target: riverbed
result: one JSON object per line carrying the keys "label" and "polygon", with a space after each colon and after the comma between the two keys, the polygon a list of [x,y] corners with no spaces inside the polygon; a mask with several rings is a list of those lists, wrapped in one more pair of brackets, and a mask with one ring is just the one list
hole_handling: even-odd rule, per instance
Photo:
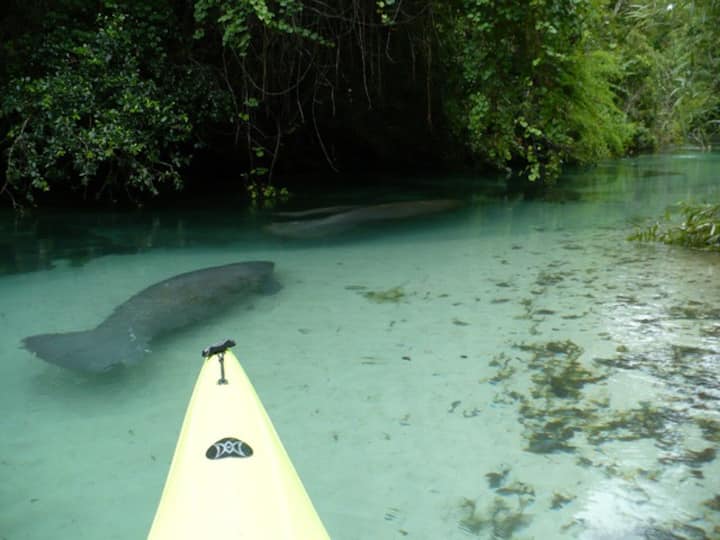
{"label": "riverbed", "polygon": [[[237,342],[235,350],[264,403],[331,537],[340,540],[389,539],[539,539],[623,540],[720,538],[720,254],[626,240],[636,227],[680,201],[720,201],[720,154],[687,151],[607,162],[595,168],[569,173],[553,197],[543,200],[487,197],[473,191],[478,178],[431,178],[433,195],[462,197],[463,207],[428,219],[384,223],[309,241],[274,237],[263,230],[267,215],[215,210],[103,216],[55,212],[30,225],[5,214],[0,220],[0,540],[88,539],[123,540],[147,536],[205,346],[229,336]],[[182,272],[238,261],[271,260],[281,288],[158,341],[143,363],[102,375],[82,375],[45,362],[20,347],[25,335],[93,328],[140,289]],[[408,198],[412,193],[362,193],[365,203]],[[335,199],[315,201],[318,207],[339,202]]]}

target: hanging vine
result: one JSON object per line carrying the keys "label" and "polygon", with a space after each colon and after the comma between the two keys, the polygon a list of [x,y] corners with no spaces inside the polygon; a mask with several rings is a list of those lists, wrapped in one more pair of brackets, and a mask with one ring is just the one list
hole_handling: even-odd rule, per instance
{"label": "hanging vine", "polygon": [[[418,53],[427,57],[431,48],[425,41],[419,51],[413,27],[429,15],[429,3],[388,0],[342,0],[331,4],[319,1],[280,0],[274,2],[259,0],[239,3],[228,0],[198,0],[195,5],[196,39],[205,39],[213,35],[223,45],[223,78],[233,98],[235,143],[246,148],[248,167],[244,174],[247,185],[255,192],[262,191],[258,186],[271,186],[285,140],[297,133],[313,137],[325,161],[332,170],[338,170],[334,151],[328,143],[324,128],[339,113],[339,102],[357,107],[360,98],[370,112],[384,99],[387,66],[397,64],[394,58],[402,37],[414,58]],[[428,97],[427,120],[432,123],[430,101]],[[426,73],[428,96],[430,92],[430,73]],[[237,135],[242,132],[246,135],[242,141]],[[424,67],[432,69],[429,59]]]}

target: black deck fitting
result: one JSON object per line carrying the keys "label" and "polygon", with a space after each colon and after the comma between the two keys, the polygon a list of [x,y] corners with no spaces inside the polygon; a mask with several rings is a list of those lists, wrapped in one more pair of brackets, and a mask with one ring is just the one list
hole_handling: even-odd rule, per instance
{"label": "black deck fitting", "polygon": [[206,358],[216,354],[223,354],[230,348],[234,347],[237,343],[231,339],[227,339],[217,343],[210,346],[206,348],[202,351],[202,357]]}

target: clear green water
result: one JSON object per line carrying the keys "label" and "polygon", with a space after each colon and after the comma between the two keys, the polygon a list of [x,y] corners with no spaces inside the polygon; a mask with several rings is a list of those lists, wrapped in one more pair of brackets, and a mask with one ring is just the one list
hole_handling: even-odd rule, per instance
{"label": "clear green water", "polygon": [[[572,177],[572,201],[479,203],[441,219],[361,231],[327,241],[288,242],[263,235],[259,219],[225,213],[96,217],[55,214],[35,224],[4,219],[0,226],[0,540],[89,539],[141,539],[147,534],[205,345],[230,335],[332,537],[339,540],[479,538],[621,540],[720,538],[720,272],[720,255],[625,241],[635,219],[658,214],[677,200],[720,200],[720,155],[685,153],[612,162]],[[24,335],[92,328],[128,297],[146,286],[186,270],[251,259],[273,259],[283,289],[156,344],[146,363],[105,377],[87,377],[44,363],[18,346]],[[397,301],[377,302],[366,295],[393,289]]]}

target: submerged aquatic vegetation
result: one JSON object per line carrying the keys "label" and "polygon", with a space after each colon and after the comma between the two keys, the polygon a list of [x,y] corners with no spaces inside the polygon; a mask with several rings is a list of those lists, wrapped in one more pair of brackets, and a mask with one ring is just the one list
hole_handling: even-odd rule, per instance
{"label": "submerged aquatic vegetation", "polygon": [[460,505],[460,510],[464,515],[459,522],[460,528],[468,533],[478,536],[487,529],[493,539],[512,539],[516,531],[529,525],[531,518],[523,512],[526,503],[520,502],[513,508],[503,499],[496,496],[489,507],[484,510],[479,508],[475,500],[464,498]]}
{"label": "submerged aquatic vegetation", "polygon": [[532,353],[533,357],[532,362],[536,363],[546,358],[550,358],[556,355],[565,355],[569,357],[579,357],[583,352],[582,348],[570,340],[563,341],[552,341],[544,343],[527,344],[523,344],[516,346],[521,350]]}
{"label": "submerged aquatic vegetation", "polygon": [[702,431],[704,437],[707,441],[714,442],[720,442],[720,421],[715,420],[708,418],[699,418],[695,421]]}
{"label": "submerged aquatic vegetation", "polygon": [[716,458],[717,452],[715,448],[709,447],[703,450],[697,451],[688,450],[683,453],[684,454],[665,457],[660,460],[663,463],[683,463],[693,467],[697,467],[710,462]]}
{"label": "submerged aquatic vegetation", "polygon": [[712,350],[698,347],[693,347],[682,345],[672,345],[671,347],[673,360],[676,362],[681,363],[688,360],[693,361],[699,360],[705,357],[711,356],[720,354]]}
{"label": "submerged aquatic vegetation", "polygon": [[524,402],[520,408],[521,420],[526,429],[524,435],[528,442],[526,450],[530,452],[543,454],[575,451],[575,446],[568,442],[578,433],[582,433],[585,426],[598,418],[597,411],[599,405],[583,408],[578,406],[553,408],[550,400],[545,400],[540,404],[535,404],[529,401]]}
{"label": "submerged aquatic vegetation", "polygon": [[720,309],[714,306],[710,306],[704,303],[695,301],[690,301],[685,305],[681,305],[671,306],[668,311],[670,316],[673,318],[693,320],[716,320],[720,319]]}
{"label": "submerged aquatic vegetation", "polygon": [[[671,447],[678,435],[669,427],[676,413],[666,407],[656,407],[647,402],[641,402],[639,407],[621,411],[610,411],[608,399],[601,402],[584,399],[584,386],[606,379],[608,373],[591,371],[581,363],[582,348],[570,340],[533,344],[522,344],[519,348],[532,354],[527,366],[534,372],[531,376],[532,386],[530,390],[531,399],[523,398],[519,411],[525,429],[524,436],[528,443],[526,450],[535,453],[574,452],[576,446],[570,442],[578,436],[584,437],[590,444],[596,445],[611,441],[630,441],[648,438],[653,439],[663,447]],[[681,370],[685,377],[697,378],[688,373],[686,360],[707,351],[672,346],[668,352],[675,365],[672,370]],[[611,367],[635,368],[644,363],[656,365],[645,357],[639,359],[628,354],[620,354],[615,359],[595,359],[595,363]],[[677,458],[692,463],[710,458],[710,452],[687,453]],[[708,432],[712,431],[714,425],[709,422],[705,424]]]}
{"label": "submerged aquatic vegetation", "polygon": [[674,522],[663,526],[650,526],[642,530],[643,538],[650,540],[710,540],[705,530],[696,526],[683,523]]}
{"label": "submerged aquatic vegetation", "polygon": [[[696,421],[691,415],[695,409],[682,406],[644,402],[622,409],[611,407],[610,396],[590,390],[593,384],[605,380],[619,369],[640,369],[664,381],[678,382],[682,389],[694,389],[698,391],[682,393],[681,401],[714,394],[712,390],[697,394],[710,383],[707,370],[717,365],[718,352],[681,345],[663,344],[660,349],[643,350],[641,354],[633,353],[627,345],[618,345],[611,359],[596,359],[589,365],[583,359],[584,349],[572,340],[559,340],[515,345],[518,355],[497,355],[489,364],[498,370],[489,381],[502,387],[502,397],[493,401],[517,407],[519,422],[523,425],[524,451],[536,454],[573,454],[576,467],[591,467],[600,473],[634,484],[639,480],[658,482],[666,467],[680,464],[688,469],[688,474],[700,481],[708,474],[707,464],[716,459],[717,451],[714,447],[688,449],[681,444],[684,439],[683,430],[677,428],[681,423],[695,420],[708,441],[720,436],[720,422],[711,417]],[[599,449],[608,442],[625,443],[642,439],[650,440],[659,452],[657,468],[627,468],[620,462],[595,459],[595,454],[587,454],[587,448]],[[485,475],[496,494],[512,501],[516,497],[520,505],[534,501],[534,490],[521,482],[509,482],[501,472]],[[465,529],[477,535],[492,538],[491,517],[474,509],[463,521]],[[566,492],[555,492],[548,502],[550,509],[558,510],[575,498]],[[663,535],[671,529],[649,529],[646,538],[677,538]],[[697,534],[703,529],[686,528],[680,538],[708,538]]]}
{"label": "submerged aquatic vegetation", "polygon": [[489,487],[495,489],[501,486],[505,481],[510,470],[511,469],[507,467],[503,467],[499,472],[491,472],[486,474],[485,477],[488,479]]}
{"label": "submerged aquatic vegetation", "polygon": [[491,366],[500,368],[495,375],[487,380],[492,384],[496,384],[513,376],[517,369],[511,365],[511,358],[507,356],[504,352],[501,352],[492,359],[488,364]]}
{"label": "submerged aquatic vegetation", "polygon": [[459,520],[460,528],[472,534],[478,535],[488,524],[488,520],[482,515],[478,515],[477,505],[475,501],[464,497],[460,505],[460,510],[467,515]]}
{"label": "submerged aquatic vegetation", "polygon": [[714,498],[703,501],[703,505],[717,512],[720,512],[720,494],[714,496]]}
{"label": "submerged aquatic vegetation", "polygon": [[693,205],[685,203],[679,203],[679,210],[683,220],[678,224],[671,211],[667,211],[662,221],[657,221],[643,229],[637,231],[629,236],[629,240],[645,242],[662,242],[668,244],[707,250],[720,251],[720,204]]}
{"label": "submerged aquatic vegetation", "polygon": [[[601,405],[592,402],[589,406],[580,406],[584,385],[605,379],[606,375],[594,373],[582,365],[579,360],[583,352],[582,348],[570,340],[530,344],[524,344],[517,347],[532,354],[527,365],[534,372],[531,376],[532,386],[530,390],[531,399],[523,399],[519,410],[521,423],[525,426],[524,436],[528,443],[525,451],[544,454],[563,452],[572,452],[576,449],[569,441],[590,422],[596,420],[597,410]],[[575,400],[571,406],[567,405],[568,400]]]}
{"label": "submerged aquatic vegetation", "polygon": [[702,336],[711,337],[720,337],[720,325],[715,324],[715,325],[700,328],[699,331]]}
{"label": "submerged aquatic vegetation", "polygon": [[532,357],[529,363],[530,368],[540,371],[532,376],[534,386],[531,393],[534,398],[546,398],[579,399],[583,388],[585,384],[594,383],[605,379],[607,375],[594,373],[578,362],[584,350],[572,341],[567,340],[528,345],[523,343],[519,348],[532,353]]}
{"label": "submerged aquatic vegetation", "polygon": [[405,292],[401,287],[397,286],[386,290],[362,292],[362,295],[369,300],[377,303],[396,302],[403,300],[406,296]]}
{"label": "submerged aquatic vegetation", "polygon": [[556,510],[566,505],[572,501],[577,497],[577,496],[559,492],[555,492],[554,491],[550,508]]}
{"label": "submerged aquatic vegetation", "polygon": [[544,454],[563,452],[573,452],[576,448],[568,442],[574,437],[576,432],[580,431],[581,427],[577,425],[577,419],[569,417],[552,417],[552,411],[545,412],[535,408],[535,415],[540,417],[539,421],[529,420],[530,416],[525,408],[527,416],[523,423],[527,429],[523,434],[528,442],[526,450],[533,453]]}
{"label": "submerged aquatic vegetation", "polygon": [[626,348],[611,358],[594,358],[595,363],[608,367],[631,370],[641,370],[663,381],[672,381],[675,388],[683,390],[682,395],[684,400],[689,401],[695,409],[708,408],[716,391],[720,389],[716,375],[716,367],[720,361],[720,351],[709,349],[684,345],[670,344],[656,350],[645,350],[641,353],[628,352]]}
{"label": "submerged aquatic vegetation", "polygon": [[524,496],[535,497],[535,491],[533,487],[523,482],[516,481],[511,484],[497,489],[496,488],[496,493],[505,496],[513,495]]}
{"label": "submerged aquatic vegetation", "polygon": [[673,430],[667,426],[669,419],[672,415],[672,411],[667,408],[653,407],[649,402],[641,402],[640,407],[618,412],[606,420],[587,426],[585,430],[588,440],[593,444],[599,444],[609,441],[630,441],[642,439],[653,439],[665,446],[669,446],[674,439]]}
{"label": "submerged aquatic vegetation", "polygon": [[535,281],[536,285],[543,287],[555,285],[564,281],[567,276],[572,274],[569,272],[557,272],[553,273],[549,272],[541,271]]}
{"label": "submerged aquatic vegetation", "polygon": [[545,397],[551,397],[565,399],[579,399],[583,388],[585,384],[597,382],[604,379],[606,375],[597,375],[586,369],[575,358],[546,363],[540,373],[533,375],[532,380],[535,384],[531,394],[536,398]]}

